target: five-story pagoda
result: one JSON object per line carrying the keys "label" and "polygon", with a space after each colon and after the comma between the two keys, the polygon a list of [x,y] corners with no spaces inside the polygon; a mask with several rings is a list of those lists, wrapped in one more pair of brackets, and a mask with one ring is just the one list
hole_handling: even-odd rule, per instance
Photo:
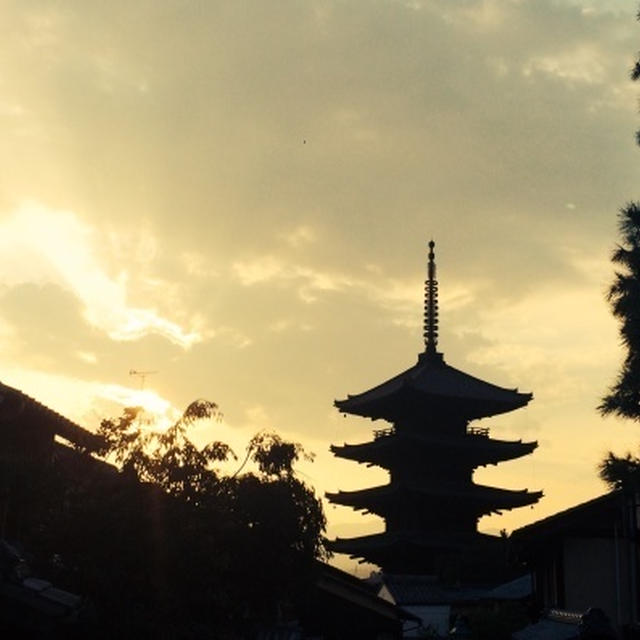
{"label": "five-story pagoda", "polygon": [[336,456],[387,469],[390,476],[389,484],[355,491],[326,493],[331,502],[381,516],[385,522],[385,532],[356,538],[336,539],[328,544],[332,551],[363,559],[379,566],[387,573],[451,574],[451,566],[459,577],[461,563],[473,564],[474,558],[491,556],[498,538],[477,533],[477,521],[481,516],[536,503],[543,493],[503,489],[475,484],[471,478],[476,467],[517,458],[530,453],[537,447],[537,442],[508,441],[489,438],[488,429],[468,426],[471,421],[511,411],[525,406],[533,395],[495,386],[449,366],[437,350],[438,311],[436,270],[432,240],[429,244],[428,276],[425,285],[424,350],[413,367],[369,390],[334,403],[341,412],[387,421],[392,426],[374,431],[374,441],[358,444],[331,445],[331,450]]}

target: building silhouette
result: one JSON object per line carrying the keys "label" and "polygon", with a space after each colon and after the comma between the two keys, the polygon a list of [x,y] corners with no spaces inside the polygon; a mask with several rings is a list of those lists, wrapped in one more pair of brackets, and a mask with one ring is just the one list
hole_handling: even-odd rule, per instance
{"label": "building silhouette", "polygon": [[433,240],[428,253],[428,276],[425,284],[424,349],[414,366],[377,386],[362,393],[334,402],[341,412],[387,422],[389,426],[375,430],[373,440],[359,444],[331,445],[331,451],[338,457],[384,468],[391,476],[388,485],[326,494],[330,502],[381,516],[385,522],[385,532],[355,538],[337,539],[328,543],[331,550],[365,560],[381,567],[385,573],[436,575],[450,581],[476,578],[504,552],[499,537],[480,534],[477,530],[478,519],[484,515],[533,504],[542,497],[541,491],[511,490],[475,484],[471,478],[476,467],[517,458],[532,453],[538,442],[507,441],[490,438],[488,428],[469,425],[472,421],[511,411],[524,406],[531,400],[532,394],[500,387],[476,378],[448,365],[437,349],[438,325],[438,291]]}

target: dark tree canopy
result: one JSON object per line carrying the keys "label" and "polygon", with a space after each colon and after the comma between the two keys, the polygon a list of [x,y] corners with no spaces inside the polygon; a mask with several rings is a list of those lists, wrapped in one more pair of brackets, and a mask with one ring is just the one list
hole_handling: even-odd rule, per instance
{"label": "dark tree canopy", "polygon": [[640,489],[640,459],[628,452],[624,457],[617,456],[610,451],[606,457],[602,460],[598,466],[599,477],[612,489],[627,489],[636,491]]}
{"label": "dark tree canopy", "polygon": [[[615,383],[603,398],[598,408],[602,415],[615,415],[640,422],[640,203],[630,202],[619,211],[618,226],[621,240],[612,254],[612,261],[617,268],[613,282],[608,291],[608,298],[614,315],[620,322],[620,335],[622,343],[626,349],[626,355]],[[628,453],[621,458],[610,451],[598,466],[600,478],[611,488],[619,488],[636,491],[640,488],[640,459]],[[638,57],[630,74],[632,81],[640,79],[640,57]],[[640,145],[640,130],[636,134],[636,140]]]}
{"label": "dark tree canopy", "polygon": [[[188,437],[189,426],[196,420],[216,417],[219,408],[213,403],[199,399],[168,429],[159,431],[142,419],[140,409],[126,409],[120,419],[104,420],[98,430],[105,442],[101,455],[118,465],[120,472],[79,452],[69,460],[79,466],[77,475],[66,461],[63,474],[58,478],[52,468],[41,468],[42,481],[34,486],[45,487],[45,497],[38,496],[36,515],[20,533],[21,541],[39,556],[37,571],[63,588],[85,595],[94,603],[100,623],[91,628],[91,637],[252,638],[256,629],[267,628],[305,596],[312,583],[318,560],[328,557],[322,542],[326,522],[321,502],[310,488],[295,475],[293,464],[302,457],[309,457],[300,444],[287,442],[274,433],[258,433],[248,444],[244,462],[231,464],[232,472],[222,470],[236,459],[229,445],[217,440],[199,448]],[[54,568],[47,560],[55,556],[58,560]],[[249,462],[255,470],[244,470]]]}
{"label": "dark tree canopy", "polygon": [[631,202],[619,212],[619,227],[621,242],[616,248],[612,256],[612,261],[619,269],[615,274],[614,281],[608,292],[608,297],[614,316],[620,320],[620,335],[627,352],[616,382],[598,407],[602,414],[614,414],[635,420],[640,420],[640,204]]}

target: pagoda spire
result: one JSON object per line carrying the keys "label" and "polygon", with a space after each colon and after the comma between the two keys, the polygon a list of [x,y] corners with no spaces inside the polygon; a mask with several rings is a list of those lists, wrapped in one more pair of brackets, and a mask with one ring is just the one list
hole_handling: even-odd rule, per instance
{"label": "pagoda spire", "polygon": [[434,251],[435,243],[432,239],[428,244],[429,248],[428,260],[427,277],[425,284],[424,319],[424,329],[423,333],[425,344],[425,353],[428,355],[436,355],[436,351],[438,334],[438,283],[436,279],[436,271],[435,256]]}

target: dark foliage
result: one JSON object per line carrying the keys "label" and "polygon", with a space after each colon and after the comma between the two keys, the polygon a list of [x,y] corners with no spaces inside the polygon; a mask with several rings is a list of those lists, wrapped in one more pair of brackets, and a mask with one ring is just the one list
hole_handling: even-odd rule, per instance
{"label": "dark foliage", "polygon": [[481,640],[509,640],[513,637],[513,633],[528,625],[530,621],[527,608],[524,603],[518,601],[497,603],[496,604],[476,609],[469,617],[469,625],[474,639]]}
{"label": "dark foliage", "polygon": [[252,460],[258,465],[258,472],[223,473],[217,466],[236,457],[227,444],[218,441],[199,448],[186,435],[192,421],[217,416],[217,405],[201,400],[192,404],[172,427],[160,433],[141,420],[138,409],[127,409],[119,419],[103,421],[99,431],[106,441],[101,455],[118,462],[120,472],[79,452],[65,462],[63,473],[56,465],[31,470],[50,490],[43,496],[21,496],[38,516],[20,530],[26,546],[38,551],[36,570],[63,588],[88,596],[95,605],[99,621],[90,634],[97,638],[152,637],[156,638],[251,637],[256,629],[272,624],[302,597],[311,584],[316,560],[327,557],[322,543],[325,519],[320,500],[294,473],[293,463],[306,454],[299,444],[286,442],[274,434],[258,434],[249,443],[245,462]]}
{"label": "dark foliage", "polygon": [[[612,414],[640,422],[640,203],[630,202],[619,211],[618,224],[621,241],[613,252],[612,261],[619,269],[615,274],[614,280],[608,291],[608,298],[613,314],[620,322],[620,335],[622,343],[626,349],[626,355],[614,384],[603,398],[598,408],[602,415]],[[621,488],[638,489],[640,476],[640,459],[628,453],[623,457],[618,457],[610,451],[598,467],[600,477],[612,488]],[[637,58],[630,75],[633,81],[640,79],[640,58]],[[640,145],[640,130],[636,134],[636,140]]]}
{"label": "dark foliage", "polygon": [[620,320],[620,335],[627,352],[616,382],[598,407],[602,414],[614,414],[635,420],[640,420],[640,206],[636,203],[630,203],[619,213],[619,230],[623,241],[616,247],[612,257],[613,263],[620,268],[615,274],[614,281],[609,290],[608,297],[614,316]]}
{"label": "dark foliage", "polygon": [[629,452],[623,457],[617,456],[610,451],[606,457],[602,460],[598,466],[599,477],[612,489],[626,489],[636,491],[640,489],[640,460],[637,456],[633,456]]}

